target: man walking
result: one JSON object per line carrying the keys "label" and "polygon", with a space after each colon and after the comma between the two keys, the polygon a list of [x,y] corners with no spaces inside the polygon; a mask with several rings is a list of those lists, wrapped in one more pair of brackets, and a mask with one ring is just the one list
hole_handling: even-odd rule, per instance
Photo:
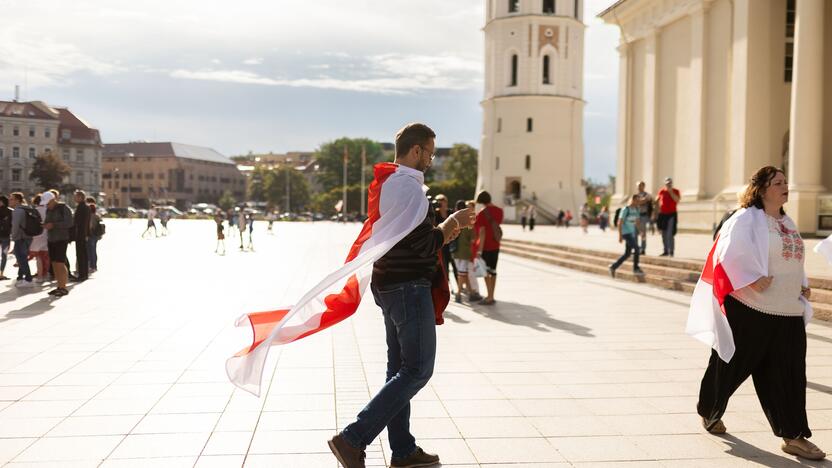
{"label": "man walking", "polygon": [[677,204],[680,199],[680,192],[673,187],[673,180],[668,176],[665,180],[665,185],[658,193],[657,198],[659,206],[659,213],[657,221],[657,225],[662,233],[664,252],[660,255],[674,257],[675,241],[674,237],[676,233],[677,223]]}
{"label": "man walking", "polygon": [[30,287],[34,286],[30,269],[28,255],[32,237],[24,231],[24,225],[27,215],[25,198],[21,192],[11,193],[10,206],[13,210],[12,214],[11,241],[14,242],[13,251],[15,257],[18,264],[18,268],[17,281],[14,286],[21,287]]}
{"label": "man walking", "polygon": [[646,255],[646,247],[647,227],[650,221],[652,214],[654,201],[650,193],[645,190],[646,185],[644,181],[640,181],[637,186],[637,205],[640,217],[640,229],[641,238],[640,255]]}
{"label": "man walking", "polygon": [[639,231],[644,229],[641,219],[640,212],[640,198],[638,194],[634,194],[631,198],[630,204],[622,209],[620,213],[618,226],[619,236],[619,243],[625,243],[625,253],[615,262],[609,266],[610,275],[614,278],[616,270],[633,254],[633,272],[637,275],[644,275],[639,265],[640,250],[638,244],[638,237]]}
{"label": "man walking", "polygon": [[10,279],[4,275],[11,243],[12,210],[9,206],[9,199],[4,195],[0,195],[0,281]]}
{"label": "man walking", "polygon": [[90,233],[90,209],[86,202],[86,195],[82,190],[77,190],[74,195],[74,199],[76,203],[76,208],[74,214],[74,237],[76,256],[76,277],[78,282],[85,281],[89,275],[88,240]]}
{"label": "man walking", "polygon": [[[376,395],[358,415],[356,420],[329,441],[330,448],[340,463],[346,468],[364,468],[365,449],[386,426],[392,452],[391,467],[423,467],[439,463],[439,457],[425,452],[419,447],[410,431],[410,401],[432,376],[436,352],[435,311],[430,287],[435,274],[443,274],[438,263],[438,255],[443,246],[455,238],[460,229],[470,227],[474,220],[473,211],[469,209],[458,211],[438,226],[434,227],[435,211],[428,207],[424,220],[373,265],[371,289],[376,303],[381,307],[387,335],[387,382]],[[415,179],[412,192],[414,197],[423,197],[424,172],[429,168],[434,157],[435,133],[425,125],[416,123],[406,126],[397,134],[395,143],[397,170]],[[401,210],[405,206],[381,206],[382,210]],[[403,200],[404,203],[416,203],[416,200]]]}
{"label": "man walking", "polygon": [[484,205],[483,209],[477,214],[474,228],[478,241],[478,254],[486,264],[486,272],[485,281],[488,295],[479,303],[483,305],[491,305],[495,304],[494,294],[496,285],[497,267],[502,231],[500,225],[503,219],[503,210],[492,204],[491,195],[486,191],[481,191],[476,198],[476,203]]}

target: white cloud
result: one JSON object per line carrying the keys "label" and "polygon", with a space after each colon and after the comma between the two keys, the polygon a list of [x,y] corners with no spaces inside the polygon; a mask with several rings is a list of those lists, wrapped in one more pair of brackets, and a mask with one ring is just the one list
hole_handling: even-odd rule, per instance
{"label": "white cloud", "polygon": [[243,64],[248,65],[260,65],[264,62],[262,57],[253,57],[247,59],[243,61]]}
{"label": "white cloud", "polygon": [[79,72],[86,72],[98,75],[107,75],[126,70],[123,66],[115,62],[106,62],[84,53],[72,43],[59,42],[48,36],[33,37],[12,26],[0,32],[0,70],[4,70],[0,77],[0,86],[8,87],[12,84],[27,84],[31,88],[46,86],[64,86],[72,75]]}
{"label": "white cloud", "polygon": [[[211,81],[249,85],[301,87],[387,94],[409,94],[420,91],[431,90],[460,90],[481,87],[482,64],[475,60],[445,55],[432,56],[397,54],[382,54],[359,59],[363,76],[349,78],[320,75],[307,77],[279,78],[266,76],[248,71],[228,69],[207,69],[195,70],[177,69],[169,74],[174,78]],[[345,64],[347,68],[357,68],[355,61]],[[315,68],[328,69],[332,66],[326,63],[326,67],[316,64]]]}

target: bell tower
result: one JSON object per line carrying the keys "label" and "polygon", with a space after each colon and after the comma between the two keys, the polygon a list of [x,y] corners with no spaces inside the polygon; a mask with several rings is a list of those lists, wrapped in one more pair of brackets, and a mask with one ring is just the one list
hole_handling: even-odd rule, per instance
{"label": "bell tower", "polygon": [[582,21],[583,0],[486,0],[485,49],[485,86],[483,102],[483,127],[478,169],[477,190],[489,190],[495,203],[506,208],[506,219],[513,219],[511,206],[518,203],[533,203],[537,205],[539,216],[559,209],[576,211],[586,201],[581,183],[583,172],[583,73],[584,25]]}

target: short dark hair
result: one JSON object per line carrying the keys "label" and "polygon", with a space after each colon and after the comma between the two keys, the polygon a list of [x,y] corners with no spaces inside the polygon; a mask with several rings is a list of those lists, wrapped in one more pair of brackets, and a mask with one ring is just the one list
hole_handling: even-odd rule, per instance
{"label": "short dark hair", "polygon": [[435,132],[425,124],[417,123],[412,123],[407,125],[398,131],[396,136],[395,143],[396,157],[405,156],[413,146],[422,146],[427,144],[429,139],[437,137]]}
{"label": "short dark hair", "polygon": [[85,200],[86,203],[96,204],[96,200],[92,197],[87,197]]}
{"label": "short dark hair", "polygon": [[41,195],[36,195],[32,200],[32,204],[35,205],[40,205],[41,199]]}
{"label": "short dark hair", "polygon": [[22,192],[14,192],[10,194],[11,197],[15,199],[19,202],[25,202],[25,198]]}
{"label": "short dark hair", "polygon": [[80,196],[84,199],[86,199],[86,193],[82,190],[79,189],[75,191],[75,195],[82,195]]}
{"label": "short dark hair", "polygon": [[483,191],[479,192],[476,197],[476,203],[483,204],[488,204],[492,202],[492,200],[491,196],[489,192],[483,190]]}
{"label": "short dark hair", "polygon": [[58,190],[56,189],[49,189],[48,191],[52,193],[55,197],[56,201],[60,196],[60,194]]}

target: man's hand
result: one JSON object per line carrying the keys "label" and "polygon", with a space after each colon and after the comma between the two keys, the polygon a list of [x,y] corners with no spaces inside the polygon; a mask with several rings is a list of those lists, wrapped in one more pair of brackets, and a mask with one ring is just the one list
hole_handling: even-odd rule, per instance
{"label": "man's hand", "polygon": [[801,287],[801,294],[806,300],[810,300],[811,296],[811,288],[807,287]]}
{"label": "man's hand", "polygon": [[621,236],[619,236],[619,243],[623,243],[623,237]]}
{"label": "man's hand", "polygon": [[455,219],[460,229],[472,227],[476,219],[476,215],[473,208],[465,208],[465,209],[454,212],[449,219]]}

